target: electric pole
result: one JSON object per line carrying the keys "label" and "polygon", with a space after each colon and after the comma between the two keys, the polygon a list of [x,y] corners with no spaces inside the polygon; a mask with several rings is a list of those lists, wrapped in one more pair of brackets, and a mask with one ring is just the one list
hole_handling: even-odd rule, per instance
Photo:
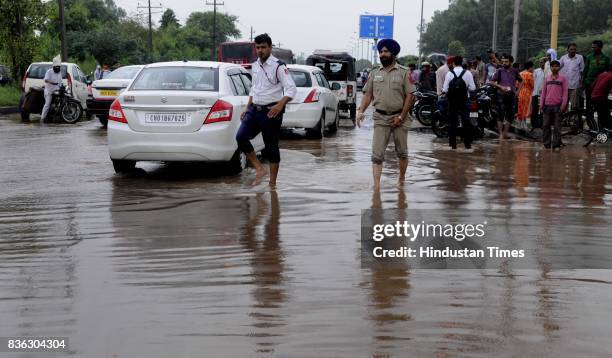
{"label": "electric pole", "polygon": [[553,0],[552,3],[552,12],[551,35],[550,47],[556,51],[558,44],[558,30],[559,8],[559,0]]}
{"label": "electric pole", "polygon": [[206,4],[208,6],[213,6],[213,31],[212,40],[213,52],[212,50],[213,57],[213,61],[217,61],[217,29],[216,25],[217,7],[219,5],[224,5],[224,2],[219,3],[217,0],[213,0],[213,2],[212,3],[207,1]]}
{"label": "electric pole", "polygon": [[[149,60],[152,60],[153,43],[152,28],[152,14],[154,14],[151,9],[156,9],[160,10],[163,8],[160,6],[151,6],[151,0],[148,0],[148,5],[146,6],[142,6],[138,5],[137,10],[144,9],[148,9],[148,25],[149,29],[148,38],[148,56]],[[157,12],[154,13],[160,13],[161,11]]]}
{"label": "electric pole", "polygon": [[497,20],[498,22],[497,15],[497,0],[494,0],[494,9],[493,24],[492,51],[496,53],[497,47]]}
{"label": "electric pole", "polygon": [[424,0],[422,0],[421,5],[421,15],[419,33],[419,54],[418,63],[420,67],[422,56],[422,43],[423,23],[423,16],[424,4]]}
{"label": "electric pole", "polygon": [[512,44],[512,48],[511,53],[516,62],[518,60],[518,56],[519,34],[520,11],[521,0],[514,0],[514,10],[513,27]]}
{"label": "electric pole", "polygon": [[64,63],[68,61],[67,55],[66,36],[65,13],[64,15],[65,9],[65,4],[64,0],[59,0],[59,13],[60,23],[61,45],[61,59]]}

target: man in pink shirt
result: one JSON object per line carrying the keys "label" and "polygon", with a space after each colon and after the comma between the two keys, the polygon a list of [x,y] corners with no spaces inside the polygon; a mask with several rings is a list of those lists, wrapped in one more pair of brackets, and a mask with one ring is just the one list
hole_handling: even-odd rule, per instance
{"label": "man in pink shirt", "polygon": [[[561,127],[561,114],[567,109],[568,99],[568,88],[569,84],[567,79],[563,76],[559,74],[560,68],[560,63],[556,59],[550,62],[551,74],[546,77],[542,88],[540,108],[540,112],[543,113],[543,143],[546,148],[550,148],[559,149],[561,145],[560,129]],[[551,124],[554,128],[553,133],[551,131]],[[554,138],[551,139],[551,133]]]}

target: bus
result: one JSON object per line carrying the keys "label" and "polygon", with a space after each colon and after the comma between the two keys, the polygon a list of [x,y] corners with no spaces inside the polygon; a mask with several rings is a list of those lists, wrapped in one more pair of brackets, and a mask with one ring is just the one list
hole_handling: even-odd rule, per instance
{"label": "bus", "polygon": [[[248,69],[250,69],[251,64],[256,61],[257,57],[255,46],[255,42],[227,42],[221,43],[218,47],[218,61],[239,64]],[[290,50],[277,47],[273,47],[272,51],[272,55],[287,64],[294,64],[295,62],[294,53]]]}

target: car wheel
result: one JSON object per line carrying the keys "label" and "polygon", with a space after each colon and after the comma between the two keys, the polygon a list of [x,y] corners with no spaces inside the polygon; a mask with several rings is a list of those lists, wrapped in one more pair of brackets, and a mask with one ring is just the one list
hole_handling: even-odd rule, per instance
{"label": "car wheel", "polygon": [[329,128],[329,132],[332,133],[333,133],[337,132],[339,125],[339,112],[340,111],[336,110],[335,118],[333,123],[332,124]]}
{"label": "car wheel", "polygon": [[97,115],[97,117],[100,122],[103,126],[105,128],[107,127],[108,123],[108,116],[106,115]]}
{"label": "car wheel", "polygon": [[22,95],[19,102],[19,109],[22,121],[29,121],[30,119],[30,113],[26,111],[23,109],[23,105],[25,100],[25,96],[23,93]]}
{"label": "car wheel", "polygon": [[320,139],[324,136],[325,128],[325,124],[324,126],[325,120],[325,112],[323,111],[321,115],[320,119],[318,123],[315,127],[311,129],[307,129],[307,135],[312,138],[315,139]]}
{"label": "car wheel", "polygon": [[237,174],[241,172],[246,168],[247,164],[247,159],[245,154],[238,149],[234,154],[228,163],[228,170],[233,174]]}
{"label": "car wheel", "polygon": [[118,160],[112,159],[112,161],[114,169],[117,174],[126,173],[133,171],[135,169],[136,161],[126,160]]}

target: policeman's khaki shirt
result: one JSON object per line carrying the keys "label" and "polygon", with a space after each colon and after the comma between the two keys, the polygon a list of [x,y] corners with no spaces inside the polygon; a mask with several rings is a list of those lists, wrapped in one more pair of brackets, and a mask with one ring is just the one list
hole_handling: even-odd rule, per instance
{"label": "policeman's khaki shirt", "polygon": [[415,85],[409,82],[409,71],[406,67],[396,64],[388,70],[381,67],[376,68],[371,71],[365,89],[365,93],[370,94],[373,98],[372,104],[375,109],[388,112],[398,112],[402,110],[406,96],[416,90]]}
{"label": "policeman's khaki shirt", "polygon": [[259,59],[252,64],[252,70],[253,82],[249,95],[253,97],[253,103],[257,105],[266,105],[272,103],[278,102],[285,96],[291,98],[295,98],[297,91],[296,85],[285,64],[281,64],[278,59],[271,55],[262,65]]}

